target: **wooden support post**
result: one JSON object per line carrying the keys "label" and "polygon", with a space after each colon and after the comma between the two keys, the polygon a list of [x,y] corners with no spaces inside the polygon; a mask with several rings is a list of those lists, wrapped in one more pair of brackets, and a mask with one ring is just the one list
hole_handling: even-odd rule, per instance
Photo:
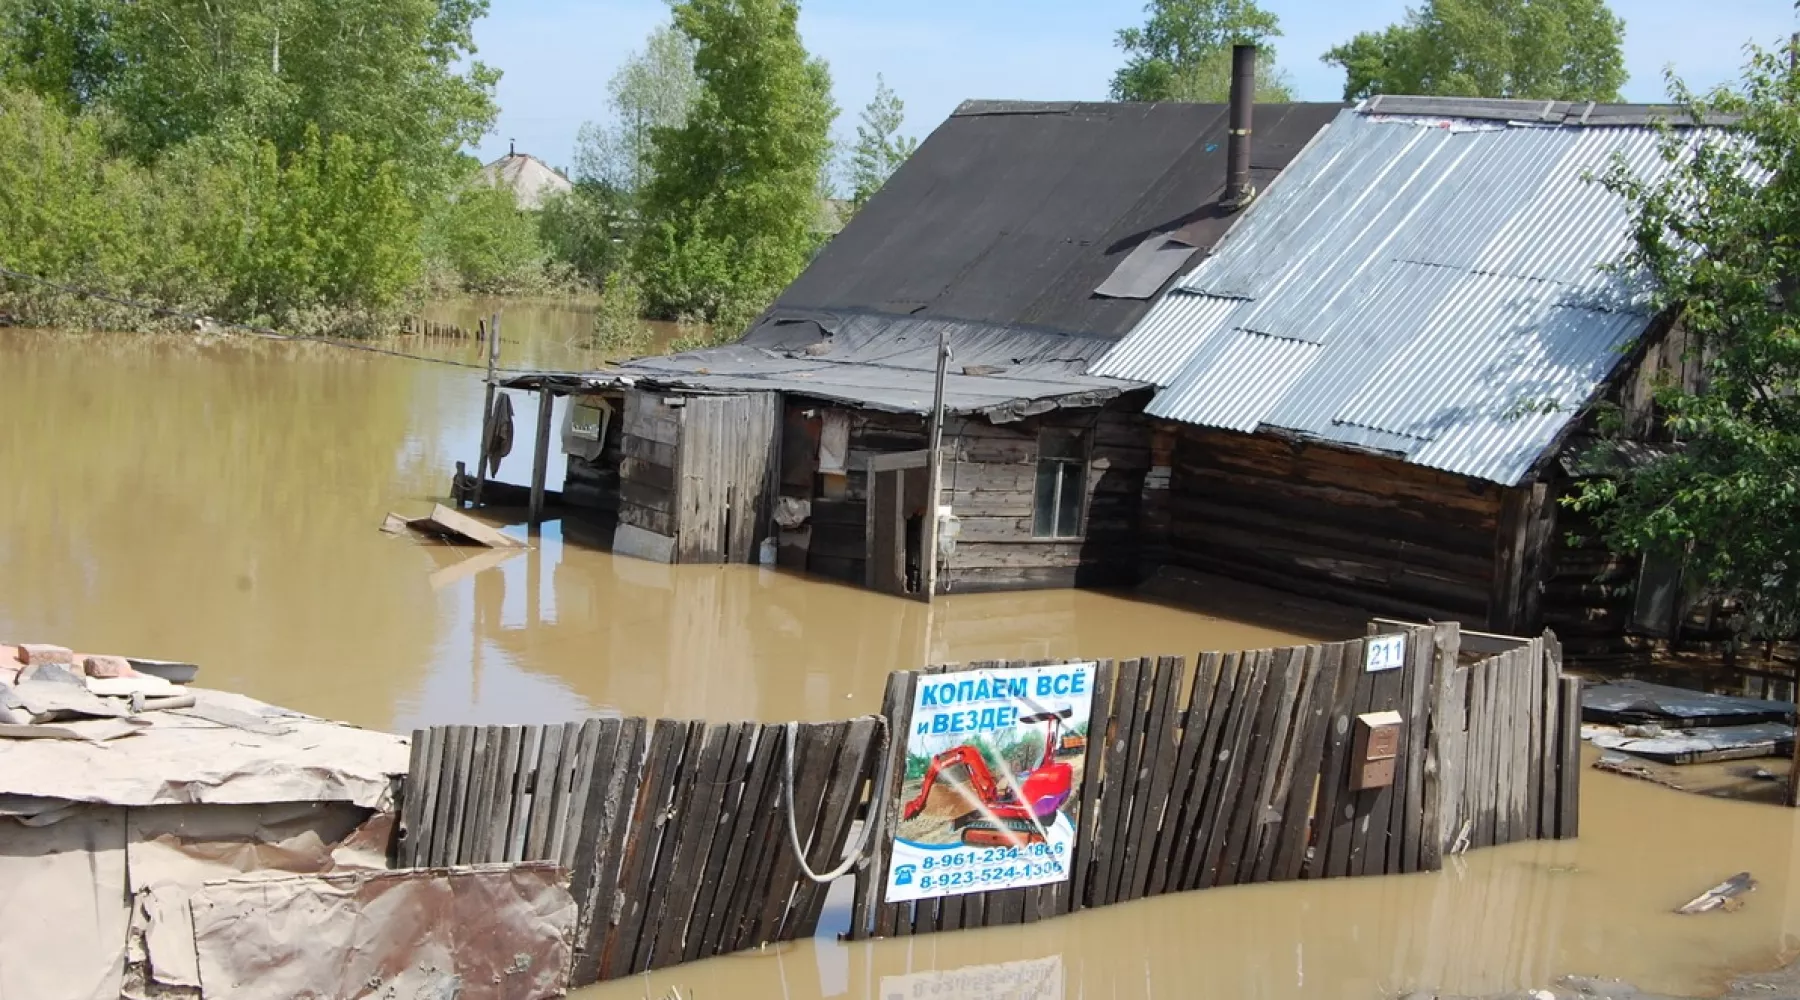
{"label": "wooden support post", "polygon": [[528,516],[530,534],[538,534],[543,518],[545,482],[547,472],[551,419],[554,407],[554,397],[550,388],[544,385],[538,392],[538,417],[534,453]]}
{"label": "wooden support post", "polygon": [[927,459],[928,465],[927,505],[922,543],[921,562],[923,570],[922,599],[928,603],[934,598],[938,577],[939,517],[941,490],[941,448],[944,412],[944,391],[946,372],[950,354],[947,328],[940,329],[933,405],[930,427]]}
{"label": "wooden support post", "polygon": [[489,465],[489,449],[493,431],[493,416],[495,397],[497,391],[496,372],[500,339],[500,313],[495,313],[490,320],[483,414],[476,482],[473,499],[474,506],[481,507]]}

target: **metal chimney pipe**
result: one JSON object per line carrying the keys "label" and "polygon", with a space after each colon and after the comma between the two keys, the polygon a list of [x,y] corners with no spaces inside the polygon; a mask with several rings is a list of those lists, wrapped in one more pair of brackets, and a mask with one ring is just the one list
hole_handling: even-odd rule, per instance
{"label": "metal chimney pipe", "polygon": [[1251,139],[1255,89],[1257,45],[1240,43],[1233,46],[1230,96],[1227,178],[1224,207],[1232,211],[1240,210],[1253,200],[1256,193],[1250,179]]}

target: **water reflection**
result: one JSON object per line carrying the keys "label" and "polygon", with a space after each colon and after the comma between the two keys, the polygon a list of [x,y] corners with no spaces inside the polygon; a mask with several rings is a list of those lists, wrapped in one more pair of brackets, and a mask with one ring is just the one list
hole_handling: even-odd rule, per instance
{"label": "water reflection", "polygon": [[[1568,973],[1624,978],[1651,992],[1713,996],[1737,970],[1773,967],[1800,950],[1800,897],[1794,877],[1800,851],[1792,812],[1682,795],[1642,783],[1599,775],[1584,791],[1585,830],[1580,841],[1518,844],[1454,859],[1443,873],[1246,886],[1159,897],[1028,925],[851,944],[823,938],[776,953],[722,958],[578,992],[580,1000],[709,996],[891,1000],[890,984],[951,984],[950,996],[1009,997],[1005,977],[991,972],[1010,963],[1057,963],[1070,998],[1390,998],[1420,991],[1479,996],[1548,985]],[[1752,869],[1762,883],[1744,910],[1707,919],[1677,916],[1674,907],[1731,871]]]}
{"label": "water reflection", "polygon": [[[0,636],[53,639],[95,651],[120,651],[202,663],[204,682],[310,712],[386,729],[438,723],[545,723],[609,711],[679,717],[828,719],[876,709],[886,672],[935,660],[1129,655],[1285,643],[1289,636],[1112,597],[1067,592],[959,597],[932,608],[755,567],[668,567],[621,559],[565,541],[553,521],[532,551],[511,557],[427,545],[376,530],[387,510],[417,515],[446,492],[453,463],[475,455],[482,389],[478,371],[315,346],[256,341],[62,335],[0,331],[0,444],[8,461],[0,492]],[[565,306],[509,306],[503,330],[525,363],[562,366],[568,338],[591,321]],[[480,360],[479,344],[417,341],[405,347],[460,362]],[[517,448],[500,470],[501,481],[527,481],[530,447]],[[535,428],[535,397],[518,394],[517,427]],[[549,485],[561,483],[561,458],[553,448]]]}

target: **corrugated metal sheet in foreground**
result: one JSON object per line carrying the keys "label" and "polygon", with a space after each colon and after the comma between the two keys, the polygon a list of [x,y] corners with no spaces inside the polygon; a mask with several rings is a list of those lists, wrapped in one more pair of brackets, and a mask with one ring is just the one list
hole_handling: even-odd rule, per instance
{"label": "corrugated metal sheet in foreground", "polygon": [[1602,127],[1380,115],[1347,110],[1244,216],[1209,258],[1196,267],[1091,372],[1162,385],[1148,412],[1168,419],[1237,430],[1278,429],[1354,447],[1394,451],[1417,464],[1508,485],[1517,484],[1623,357],[1622,348],[1645,329],[1651,317],[1643,288],[1605,269],[1629,249],[1628,213],[1624,200],[1585,178],[1621,158],[1643,177],[1666,172],[1654,131],[1646,126]]}

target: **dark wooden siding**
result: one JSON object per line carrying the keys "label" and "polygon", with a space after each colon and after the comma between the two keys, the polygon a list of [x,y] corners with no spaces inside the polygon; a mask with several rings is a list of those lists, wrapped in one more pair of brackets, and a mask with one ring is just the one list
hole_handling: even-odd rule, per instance
{"label": "dark wooden siding", "polygon": [[631,390],[625,396],[621,443],[619,523],[672,538],[675,534],[675,482],[680,431],[679,411],[665,406],[661,395]]}
{"label": "dark wooden siding", "polygon": [[[955,462],[944,470],[944,496],[960,523],[960,537],[940,576],[940,589],[951,593],[1129,583],[1141,565],[1136,535],[1146,472],[1150,466],[1150,431],[1137,406],[1123,400],[1106,409],[1057,411],[1014,423],[995,425],[979,419],[957,419],[946,425],[946,444],[954,448]],[[1080,536],[1066,539],[1037,538],[1033,535],[1039,435],[1046,427],[1087,431],[1090,441]]]}
{"label": "dark wooden siding", "polygon": [[[1000,426],[976,417],[949,417],[944,428],[944,448],[956,457],[942,471],[942,497],[961,521],[960,541],[938,577],[940,592],[1030,589],[1127,582],[1142,564],[1136,546],[1137,514],[1150,461],[1150,433],[1137,401],[1122,401],[1105,410],[1058,411]],[[811,500],[810,534],[804,565],[810,572],[862,585],[865,569],[868,465],[873,456],[925,451],[929,426],[924,416],[852,411],[845,478],[839,496],[817,471],[820,405],[790,399],[786,408],[781,481],[782,495]],[[1046,427],[1074,428],[1092,432],[1081,536],[1073,539],[1043,539],[1032,537],[1039,432]]]}
{"label": "dark wooden siding", "polygon": [[1495,576],[1496,540],[1505,496],[1501,487],[1380,457],[1274,438],[1183,426],[1178,431],[1169,501],[1171,516],[1170,561],[1186,567],[1379,612],[1486,624]]}

